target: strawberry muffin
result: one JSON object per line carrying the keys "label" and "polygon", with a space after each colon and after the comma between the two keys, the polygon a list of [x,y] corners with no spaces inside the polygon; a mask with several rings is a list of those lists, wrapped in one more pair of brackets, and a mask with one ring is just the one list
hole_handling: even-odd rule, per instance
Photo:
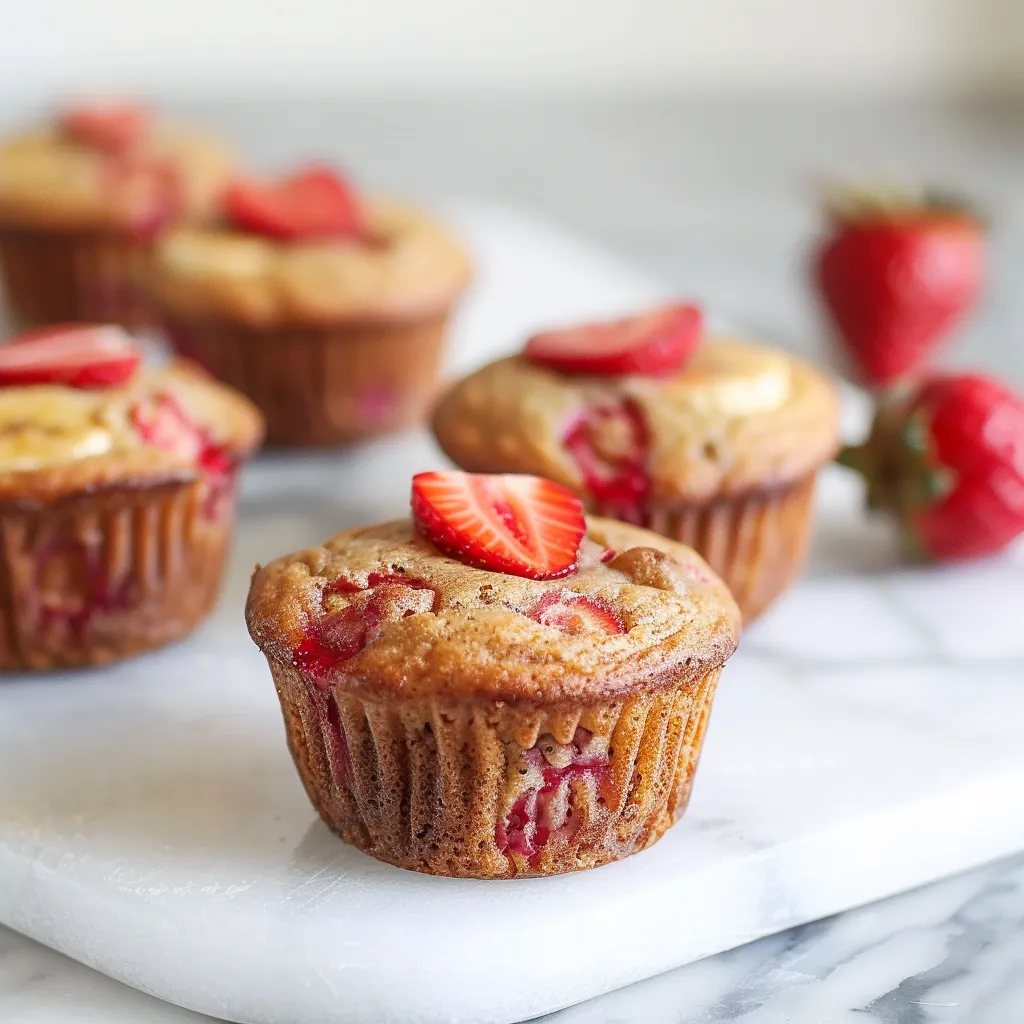
{"label": "strawberry muffin", "polygon": [[421,212],[396,202],[360,198],[335,171],[317,166],[275,183],[237,181],[225,194],[219,225],[201,229],[181,229],[166,235],[159,247],[150,290],[178,349],[249,396],[266,416],[269,442],[286,445],[332,445],[386,432],[421,420],[432,401],[450,313],[471,276],[467,254],[446,230]]}
{"label": "strawberry muffin", "polygon": [[245,399],[182,363],[155,370],[141,369],[139,351],[120,327],[65,326],[32,331],[0,349],[0,670],[37,670],[100,664],[143,652],[184,636],[207,614],[217,595],[234,524],[235,478],[239,465],[257,444],[261,433],[260,417]]}
{"label": "strawberry muffin", "polygon": [[573,490],[593,512],[641,525],[694,547],[729,586],[747,620],[754,618],[784,589],[800,568],[808,541],[815,476],[818,468],[836,453],[838,442],[838,396],[825,376],[791,355],[743,340],[705,335],[699,309],[677,304],[618,321],[542,333],[530,339],[522,354],[491,363],[454,386],[435,413],[434,430],[441,447],[460,466],[470,471],[539,473]]}
{"label": "strawberry muffin", "polygon": [[309,796],[325,822],[346,841],[390,864],[435,874],[487,878],[556,874],[615,861],[654,844],[681,814],[687,804],[719,674],[738,642],[739,612],[725,587],[692,550],[636,527],[583,515],[580,501],[563,487],[535,477],[432,472],[413,479],[412,519],[346,531],[317,547],[280,559],[255,572],[247,607],[248,630],[267,658],[283,708],[288,744]]}
{"label": "strawberry muffin", "polygon": [[157,236],[172,223],[206,218],[213,210],[232,169],[232,159],[219,143],[192,131],[163,124],[138,105],[111,106],[78,106],[62,111],[51,126],[23,134],[0,146],[0,265],[8,307],[26,325],[82,320],[111,321],[134,326],[149,321],[137,282]]}

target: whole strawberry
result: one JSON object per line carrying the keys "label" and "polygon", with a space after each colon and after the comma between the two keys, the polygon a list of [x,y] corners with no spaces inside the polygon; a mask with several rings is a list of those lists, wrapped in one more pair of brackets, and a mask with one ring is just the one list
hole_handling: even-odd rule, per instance
{"label": "whole strawberry", "polygon": [[918,559],[947,561],[978,557],[998,552],[1024,532],[1024,401],[1001,383],[979,374],[931,375],[908,394],[880,402],[868,441],[861,446],[843,450],[838,461],[861,472],[868,483],[868,507],[889,510],[898,517],[907,554]]}
{"label": "whole strawberry", "polygon": [[984,279],[984,248],[981,224],[965,206],[946,200],[926,196],[916,199],[844,191],[827,206],[832,226],[816,257],[814,269],[822,297],[855,370],[867,386],[885,387],[914,373],[975,302]]}

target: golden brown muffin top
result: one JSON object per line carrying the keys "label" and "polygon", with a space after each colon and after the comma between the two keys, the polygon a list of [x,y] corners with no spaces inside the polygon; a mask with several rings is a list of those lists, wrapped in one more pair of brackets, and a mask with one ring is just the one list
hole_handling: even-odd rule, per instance
{"label": "golden brown muffin top", "polygon": [[[162,170],[172,175],[177,220],[200,221],[215,215],[223,189],[236,168],[233,156],[221,143],[199,132],[169,124],[158,124],[127,152],[116,154],[82,143],[55,129],[42,129],[14,137],[0,146],[0,220],[13,225],[59,230],[135,230],[140,214],[140,205],[151,201],[147,191],[152,183],[143,171]],[[151,216],[142,209],[143,220]]]}
{"label": "golden brown muffin top", "polygon": [[[695,501],[785,484],[816,468],[834,454],[838,443],[838,398],[831,381],[808,364],[779,350],[730,338],[706,337],[680,372],[670,378],[570,376],[534,364],[518,355],[488,365],[456,384],[439,405],[433,424],[439,444],[458,465],[470,471],[532,473],[550,478],[581,494],[586,494],[582,473],[563,442],[567,431],[589,407],[628,402],[638,409],[645,425],[646,463],[651,499]],[[613,453],[619,439],[608,435],[601,442]]]}
{"label": "golden brown muffin top", "polygon": [[364,203],[370,243],[357,239],[329,239],[282,241],[230,228],[182,229],[171,232],[160,241],[149,287],[155,299],[170,313],[201,319],[225,319],[255,326],[315,325],[364,320],[418,319],[442,313],[468,284],[471,274],[469,258],[461,244],[433,219],[414,208],[380,198]]}
{"label": "golden brown muffin top", "polygon": [[123,484],[131,486],[190,479],[198,476],[203,453],[219,449],[230,462],[242,459],[256,447],[262,437],[262,419],[253,405],[237,392],[217,382],[189,364],[178,362],[163,368],[138,372],[126,385],[110,388],[81,389],[60,385],[0,387],[0,501],[26,503],[54,500],[68,495]]}
{"label": "golden brown muffin top", "polygon": [[[268,657],[296,664],[326,684],[354,691],[406,696],[447,695],[542,704],[612,695],[696,678],[721,665],[733,653],[739,638],[740,613],[724,585],[693,550],[642,529],[590,516],[576,574],[556,581],[537,581],[474,568],[440,554],[404,520],[342,532],[323,545],[281,558],[255,571],[245,614],[251,636]],[[318,660],[323,637],[345,656]],[[560,626],[552,605],[569,613]],[[592,613],[575,619],[574,609]],[[602,623],[616,623],[611,633]]]}

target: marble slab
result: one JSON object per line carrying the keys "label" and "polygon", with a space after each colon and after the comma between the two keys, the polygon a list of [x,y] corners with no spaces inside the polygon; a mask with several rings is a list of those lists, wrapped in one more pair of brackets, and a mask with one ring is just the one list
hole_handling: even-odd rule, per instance
{"label": "marble slab", "polygon": [[[0,922],[146,992],[205,1013],[254,1024],[383,1021],[510,1022],[545,1013],[742,943],[1024,848],[1024,629],[1024,549],[985,563],[949,570],[901,570],[887,530],[859,516],[854,482],[831,470],[822,480],[814,554],[808,576],[748,634],[723,680],[691,809],[684,821],[653,849],[620,864],[565,878],[497,883],[436,879],[388,868],[342,845],[315,819],[290,764],[268,672],[245,635],[240,612],[251,564],[363,521],[395,515],[405,506],[409,475],[441,458],[425,434],[413,432],[335,456],[261,457],[246,480],[239,537],[224,598],[206,627],[177,647],[103,672],[12,680],[0,691]],[[462,206],[449,211],[479,253],[481,277],[457,329],[452,367],[462,369],[509,347],[534,323],[620,308],[661,294],[657,284],[554,229],[498,209]]]}

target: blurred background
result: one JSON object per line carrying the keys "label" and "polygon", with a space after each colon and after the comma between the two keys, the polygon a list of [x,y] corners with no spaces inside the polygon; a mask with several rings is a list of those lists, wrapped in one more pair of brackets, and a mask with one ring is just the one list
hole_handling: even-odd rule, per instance
{"label": "blurred background", "polygon": [[486,0],[293,0],[0,0],[0,128],[5,130],[58,100],[83,93],[142,94],[219,129],[269,169],[317,154],[337,158],[366,186],[429,198],[474,197],[532,211],[581,232],[752,330],[806,351],[817,351],[818,320],[803,280],[803,260],[818,223],[815,191],[826,176],[870,174],[938,182],[972,197],[991,217],[993,269],[988,295],[947,360],[995,369],[1024,384],[1024,301],[1015,282],[1024,242],[1024,1],[1011,0],[522,0],[515,4]]}

